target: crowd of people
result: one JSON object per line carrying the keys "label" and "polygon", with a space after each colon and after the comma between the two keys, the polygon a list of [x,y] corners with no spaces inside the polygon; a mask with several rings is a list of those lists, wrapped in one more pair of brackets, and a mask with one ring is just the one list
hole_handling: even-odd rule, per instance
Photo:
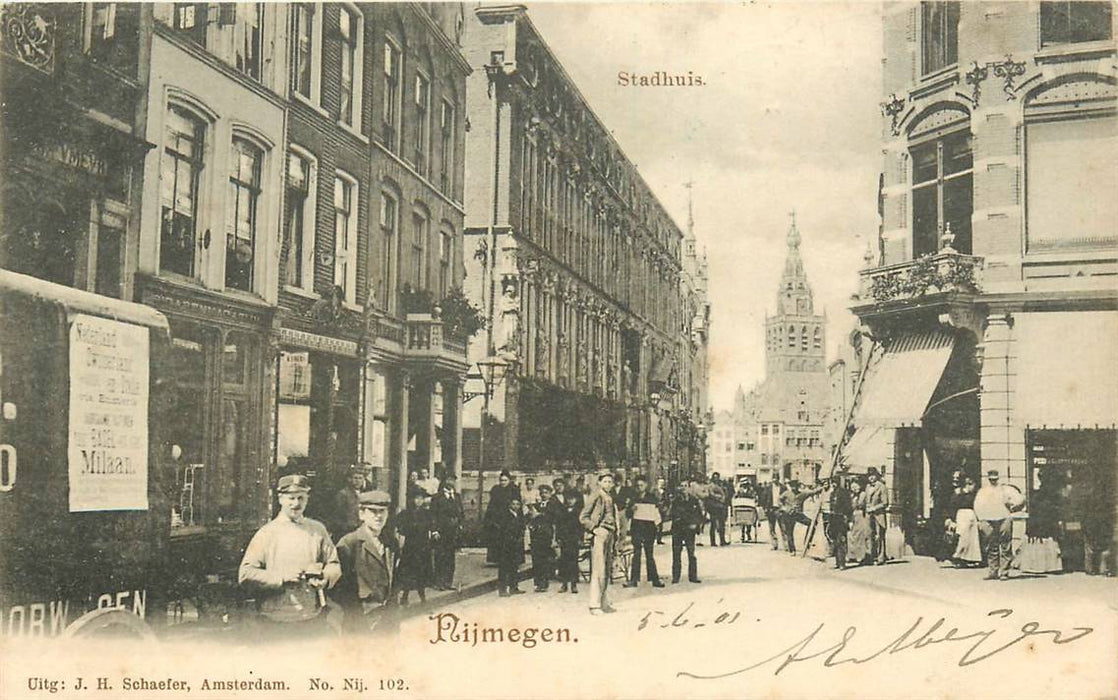
{"label": "crowd of people", "polygon": [[[741,529],[741,542],[758,541],[762,518],[767,521],[770,546],[795,555],[799,546],[818,559],[833,558],[837,570],[852,564],[876,565],[886,562],[888,494],[879,472],[871,467],[863,477],[840,471],[810,487],[793,480],[733,485],[718,475],[686,477],[672,490],[660,479],[604,473],[588,481],[585,473],[538,484],[529,476],[521,488],[505,470],[490,491],[481,527],[489,562],[497,567],[498,596],[520,595],[521,570],[529,554],[534,591],[545,594],[558,581],[558,593],[578,594],[584,567],[591,615],[614,612],[608,593],[611,580],[620,572],[624,587],[638,587],[642,577],[655,588],[665,587],[653,555],[667,528],[671,535],[671,584],[681,582],[685,550],[689,583],[700,584],[696,552],[706,528],[710,547],[731,545],[725,534],[730,517]],[[333,494],[324,522],[306,516],[311,482],[300,474],[285,475],[278,482],[279,514],[256,533],[245,551],[238,578],[255,589],[264,623],[361,631],[392,627],[393,611],[408,606],[413,593],[424,603],[428,589],[453,590],[456,552],[463,545],[464,510],[453,475],[440,480],[421,470],[409,474],[406,507],[390,515],[391,498],[385,491],[367,489],[364,471],[352,468],[346,486]],[[976,566],[987,560],[991,579],[1008,578],[1012,513],[1024,505],[1019,490],[998,483],[998,472],[990,471],[981,490],[972,477],[957,473],[946,526],[957,566]],[[626,554],[626,570],[618,572],[617,554]]]}

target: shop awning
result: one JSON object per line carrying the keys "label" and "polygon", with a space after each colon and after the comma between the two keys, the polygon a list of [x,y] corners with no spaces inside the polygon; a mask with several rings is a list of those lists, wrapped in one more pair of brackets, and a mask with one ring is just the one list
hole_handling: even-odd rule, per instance
{"label": "shop awning", "polygon": [[865,473],[869,467],[876,467],[880,471],[883,465],[892,460],[893,454],[893,444],[891,432],[895,429],[874,425],[867,425],[858,428],[843,450],[841,461],[851,473]]}
{"label": "shop awning", "polygon": [[862,396],[855,420],[857,425],[898,427],[919,425],[951,355],[954,339],[949,332],[936,330],[902,334],[889,342],[881,359],[869,369],[862,391]]}
{"label": "shop awning", "polygon": [[1014,315],[1014,335],[1017,341],[1016,413],[1015,422],[1035,428],[1067,429],[1082,428],[1112,428],[1118,425],[1118,313],[1103,311],[1023,313]]}

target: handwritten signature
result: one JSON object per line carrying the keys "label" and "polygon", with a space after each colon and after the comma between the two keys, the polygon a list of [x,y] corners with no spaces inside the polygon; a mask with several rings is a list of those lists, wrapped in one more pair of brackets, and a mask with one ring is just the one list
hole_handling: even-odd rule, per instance
{"label": "handwritten signature", "polygon": [[[815,650],[819,645],[828,643],[821,640],[825,624],[821,623],[805,637],[771,656],[748,666],[723,673],[703,674],[687,671],[679,671],[676,676],[704,680],[720,679],[774,665],[773,675],[777,675],[793,664],[822,659],[823,668],[831,668],[849,664],[865,664],[883,656],[942,644],[967,643],[958,661],[958,666],[965,667],[985,661],[1025,640],[1033,638],[1047,638],[1054,645],[1067,644],[1079,640],[1093,632],[1091,627],[1073,627],[1070,632],[1052,629],[1042,629],[1037,621],[1029,621],[1022,625],[1012,638],[996,646],[997,639],[992,640],[1001,630],[997,627],[966,633],[961,632],[957,627],[947,628],[946,618],[941,617],[925,627],[924,616],[916,618],[908,628],[896,638],[869,655],[860,656],[851,648],[858,631],[855,626],[848,626],[839,640],[824,648]],[[987,613],[987,617],[1007,619],[1014,613],[1013,609],[997,609]]]}

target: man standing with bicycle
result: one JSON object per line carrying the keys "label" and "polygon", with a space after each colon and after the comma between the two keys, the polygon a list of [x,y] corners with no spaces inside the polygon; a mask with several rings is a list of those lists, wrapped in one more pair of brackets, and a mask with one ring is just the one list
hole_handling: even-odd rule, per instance
{"label": "man standing with bicycle", "polygon": [[611,576],[619,519],[612,492],[615,484],[613,476],[607,472],[599,477],[599,488],[588,497],[580,515],[580,522],[585,530],[592,534],[590,595],[589,602],[590,614],[595,615],[614,612],[614,608],[608,604],[607,589]]}

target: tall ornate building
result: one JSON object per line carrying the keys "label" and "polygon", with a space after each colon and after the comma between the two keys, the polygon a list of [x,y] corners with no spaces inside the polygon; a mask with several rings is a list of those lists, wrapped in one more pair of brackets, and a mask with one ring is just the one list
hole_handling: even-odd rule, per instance
{"label": "tall ornate building", "polygon": [[787,238],[787,254],[777,294],[776,314],[765,318],[766,354],[766,378],[746,394],[739,386],[731,411],[720,413],[714,428],[715,441],[712,445],[712,469],[719,464],[736,476],[767,482],[774,476],[813,484],[830,453],[824,430],[825,420],[830,410],[830,390],[825,358],[826,317],[815,313],[812,291],[805,272],[800,251],[801,235],[793,219]]}
{"label": "tall ornate building", "polygon": [[[470,360],[508,372],[495,386],[483,430],[471,431],[471,439],[485,442],[480,469],[536,471],[620,467],[668,476],[678,472],[683,455],[680,441],[698,440],[692,412],[703,396],[692,381],[683,411],[682,378],[692,357],[681,357],[685,315],[706,325],[706,303],[696,301],[685,311],[680,294],[683,235],[593,111],[542,38],[522,6],[481,7],[467,20],[466,53],[474,72],[468,86],[468,116],[471,126],[467,155],[466,219],[467,292],[489,315],[490,328],[471,344]],[[479,467],[476,446],[463,457]],[[704,329],[697,329],[698,347],[703,345]],[[481,415],[474,414],[470,425],[481,425]]]}
{"label": "tall ornate building", "polygon": [[[967,3],[909,2],[886,5],[883,14],[884,50],[881,149],[883,156],[880,253],[868,255],[854,312],[861,322],[861,365],[867,367],[862,392],[856,397],[855,432],[845,451],[852,467],[883,466],[892,497],[892,525],[902,527],[908,547],[926,552],[940,527],[952,470],[961,468],[976,477],[990,469],[1027,495],[1027,515],[1043,512],[1061,523],[1059,536],[1066,568],[1083,566],[1084,534],[1114,527],[1116,431],[1118,424],[1118,293],[1113,282],[1118,256],[1118,104],[1114,4],[1106,2]],[[1015,519],[1015,538],[1024,537],[1026,518]]]}

